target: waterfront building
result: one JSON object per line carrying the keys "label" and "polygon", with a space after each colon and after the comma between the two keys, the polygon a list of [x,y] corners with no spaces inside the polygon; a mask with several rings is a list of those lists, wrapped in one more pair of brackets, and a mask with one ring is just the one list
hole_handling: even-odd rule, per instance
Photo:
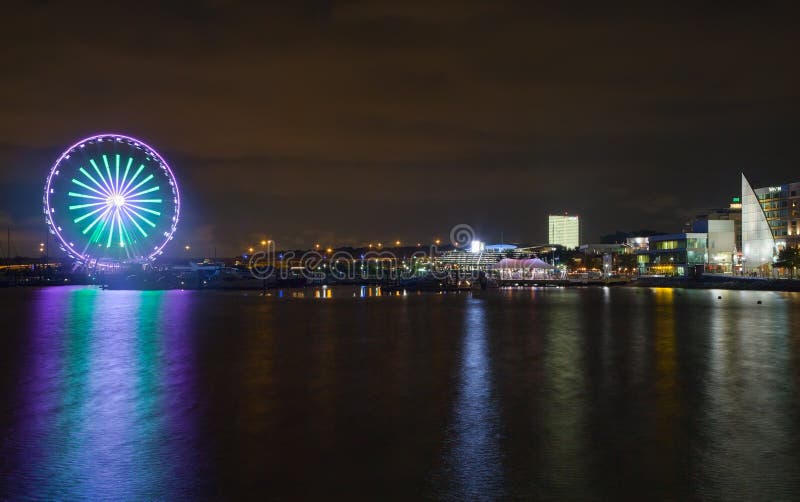
{"label": "waterfront building", "polygon": [[580,244],[579,251],[585,254],[590,255],[617,254],[627,254],[631,252],[631,248],[627,244],[615,243],[606,243],[590,244]]}
{"label": "waterfront building", "polygon": [[508,258],[504,258],[489,268],[494,278],[504,281],[527,281],[553,279],[562,279],[566,277],[566,272],[562,271],[556,271],[552,264],[550,264],[538,258],[518,259]]}
{"label": "waterfront building", "polygon": [[640,274],[687,277],[705,273],[718,273],[731,274],[734,269],[734,259],[736,254],[734,222],[730,220],[721,220],[696,222],[691,232],[653,236],[649,237],[649,246],[647,250],[641,249],[637,250],[637,264]]}
{"label": "waterfront building", "polygon": [[583,244],[579,247],[578,251],[584,254],[586,267],[590,262],[588,256],[602,256],[602,265],[603,277],[610,277],[616,261],[617,266],[620,266],[619,256],[624,255],[629,255],[633,252],[631,247],[624,243],[604,243],[590,244]]}
{"label": "waterfront building", "polygon": [[464,270],[485,270],[496,263],[505,258],[522,259],[552,252],[554,248],[547,246],[532,246],[522,247],[510,244],[500,244],[486,245],[481,243],[475,246],[470,245],[468,249],[455,249],[443,252],[435,261],[437,266],[447,266]]}
{"label": "waterfront building", "polygon": [[643,236],[636,237],[630,237],[626,238],[626,245],[630,248],[632,252],[645,251],[649,249],[649,237]]}
{"label": "waterfront building", "polygon": [[515,253],[520,248],[516,245],[510,244],[494,244],[492,245],[484,245],[482,250],[486,251],[508,253]]}
{"label": "waterfront building", "polygon": [[774,261],[777,252],[787,247],[797,247],[800,242],[800,182],[796,182],[753,189],[743,173],[741,178],[742,192],[742,258],[743,270],[747,273],[769,273],[769,268]]}
{"label": "waterfront building", "polygon": [[481,241],[477,240],[472,240],[470,244],[470,252],[473,253],[480,253],[484,251],[485,249],[485,245],[486,244]]}
{"label": "waterfront building", "polygon": [[688,232],[696,222],[707,220],[713,221],[718,220],[730,220],[734,222],[734,232],[737,252],[741,253],[742,249],[742,205],[740,196],[732,196],[728,207],[711,209],[706,213],[696,215],[693,221],[686,223],[684,231]]}
{"label": "waterfront building", "polygon": [[466,270],[484,270],[507,256],[507,253],[512,253],[518,248],[512,245],[496,246],[483,246],[472,246],[468,249],[456,249],[445,251],[435,260],[437,265],[444,266]]}
{"label": "waterfront building", "polygon": [[705,231],[707,236],[706,247],[706,259],[704,267],[704,272],[709,273],[718,273],[729,274],[734,272],[737,261],[736,228],[736,220],[708,220],[699,222],[694,228],[695,231]]}
{"label": "waterfront building", "polygon": [[549,244],[560,245],[570,249],[574,249],[578,247],[580,243],[580,223],[579,216],[575,215],[570,215],[565,213],[564,215],[548,215],[548,240]]}

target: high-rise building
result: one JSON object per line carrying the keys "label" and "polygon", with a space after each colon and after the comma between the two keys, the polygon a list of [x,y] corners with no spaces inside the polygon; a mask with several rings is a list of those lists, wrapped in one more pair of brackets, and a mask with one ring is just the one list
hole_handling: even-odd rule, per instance
{"label": "high-rise building", "polygon": [[569,215],[565,213],[564,215],[548,215],[548,243],[563,246],[570,249],[578,248],[580,241],[580,230],[579,217],[576,215]]}
{"label": "high-rise building", "polygon": [[743,173],[742,176],[742,264],[745,272],[767,271],[777,252],[787,247],[797,247],[800,242],[800,182],[753,189]]}

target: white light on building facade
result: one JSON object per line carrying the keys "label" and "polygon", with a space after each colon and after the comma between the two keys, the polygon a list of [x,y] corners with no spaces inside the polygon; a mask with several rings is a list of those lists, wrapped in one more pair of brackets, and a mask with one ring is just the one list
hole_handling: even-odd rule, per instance
{"label": "white light on building facade", "polygon": [[[764,265],[772,263],[775,252],[775,239],[761,203],[743,173],[741,180],[742,194],[742,229],[743,267],[745,271],[755,270]],[[773,187],[769,187],[769,192],[774,192]]]}
{"label": "white light on building facade", "polygon": [[553,244],[560,245],[570,249],[577,248],[580,243],[580,225],[578,216],[570,215],[548,215],[548,243]]}

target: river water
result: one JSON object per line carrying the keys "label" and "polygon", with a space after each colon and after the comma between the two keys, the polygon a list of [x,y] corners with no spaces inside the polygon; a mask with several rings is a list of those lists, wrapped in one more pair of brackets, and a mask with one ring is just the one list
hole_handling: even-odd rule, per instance
{"label": "river water", "polygon": [[559,499],[788,499],[800,497],[800,294],[785,293],[631,288],[513,289],[477,293],[385,295],[367,287],[272,291],[271,296],[203,291],[103,291],[92,288],[0,289],[0,499],[317,499],[322,498],[471,500],[517,498]]}

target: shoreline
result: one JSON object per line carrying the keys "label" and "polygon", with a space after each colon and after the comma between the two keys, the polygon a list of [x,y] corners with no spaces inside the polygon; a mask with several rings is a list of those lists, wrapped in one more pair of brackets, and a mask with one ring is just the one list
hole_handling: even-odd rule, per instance
{"label": "shoreline", "polygon": [[[764,279],[721,277],[704,278],[639,278],[623,283],[585,283],[550,285],[508,286],[489,288],[488,291],[524,287],[549,288],[555,287],[564,288],[624,287],[631,288],[676,288],[681,289],[759,291],[788,292],[800,292],[800,279]],[[389,291],[428,292],[439,292],[435,290],[406,288],[388,284],[343,284],[273,285],[253,287],[149,288],[110,288],[97,284],[89,284],[73,282],[61,283],[43,283],[32,282],[24,284],[8,285],[0,289],[17,289],[58,287],[69,286],[84,286],[107,290],[148,291],[186,290],[199,291],[230,291],[253,292],[288,290],[301,290],[311,288],[334,287],[353,287],[364,286],[385,288]],[[460,288],[459,291],[480,291],[480,288]],[[445,288],[440,291],[451,291]]]}
{"label": "shoreline", "polygon": [[669,287],[687,289],[708,289],[765,291],[788,292],[800,292],[800,279],[770,279],[724,276],[704,276],[700,278],[639,278],[628,283],[628,287]]}

